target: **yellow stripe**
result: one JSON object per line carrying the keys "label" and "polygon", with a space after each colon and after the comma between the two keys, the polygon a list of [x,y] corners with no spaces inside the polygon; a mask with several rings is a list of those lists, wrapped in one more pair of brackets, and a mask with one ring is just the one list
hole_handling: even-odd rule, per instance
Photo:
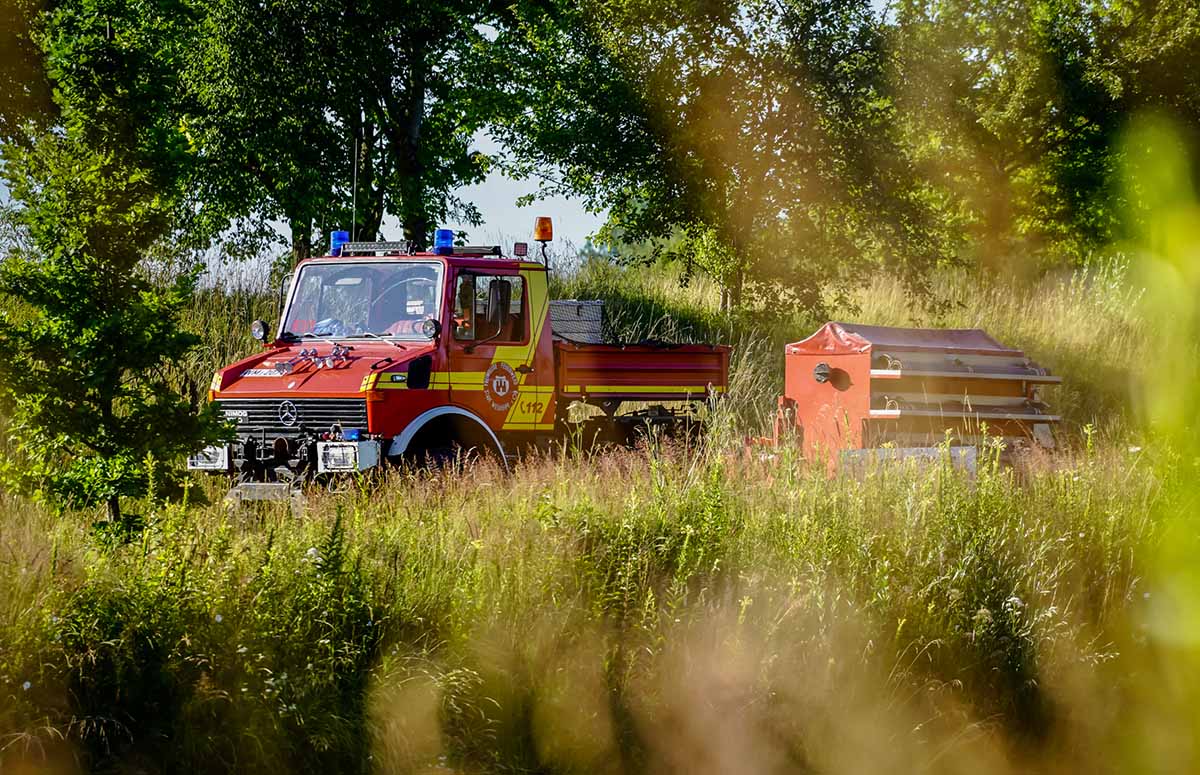
{"label": "yellow stripe", "polygon": [[[676,393],[680,394],[695,393],[707,393],[709,388],[702,386],[666,386],[644,385],[587,385],[582,392],[587,393]],[[724,392],[725,388],[721,386],[716,386],[711,389],[715,392]],[[578,385],[574,391],[568,388],[566,392],[578,392]]]}
{"label": "yellow stripe", "polygon": [[[483,390],[485,373],[479,372],[435,372],[430,375],[429,388],[451,388],[465,390]],[[393,382],[386,380],[380,381],[379,377],[385,375],[373,374],[365,377],[360,388],[361,392],[371,389],[408,389],[407,382]],[[554,386],[531,385],[520,387],[524,392],[535,394],[553,394],[555,390]]]}

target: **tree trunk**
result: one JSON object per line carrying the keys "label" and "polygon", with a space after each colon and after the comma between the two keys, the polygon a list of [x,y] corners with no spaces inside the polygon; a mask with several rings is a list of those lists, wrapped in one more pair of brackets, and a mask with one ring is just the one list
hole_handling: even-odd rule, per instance
{"label": "tree trunk", "polygon": [[358,240],[369,241],[383,238],[380,232],[383,215],[384,187],[376,185],[376,181],[380,176],[376,167],[379,162],[376,153],[379,136],[374,123],[368,120],[363,126],[362,133],[359,140],[358,177],[357,203],[358,207],[355,227]]}
{"label": "tree trunk", "polygon": [[[107,430],[113,429],[115,422],[115,398],[120,384],[121,372],[118,367],[113,366],[109,371],[104,385],[101,389],[102,397],[99,402],[102,427]],[[106,503],[109,520],[115,525],[121,521],[120,495],[114,494],[107,498]]]}
{"label": "tree trunk", "polygon": [[311,256],[313,248],[312,241],[312,217],[306,218],[296,217],[289,219],[291,227],[292,263],[293,267],[302,260]]}
{"label": "tree trunk", "polygon": [[430,225],[427,207],[423,164],[420,155],[427,86],[424,65],[424,52],[413,52],[409,87],[404,108],[404,123],[398,136],[399,146],[395,149],[401,189],[401,219],[405,239],[410,242],[414,250],[427,250]]}

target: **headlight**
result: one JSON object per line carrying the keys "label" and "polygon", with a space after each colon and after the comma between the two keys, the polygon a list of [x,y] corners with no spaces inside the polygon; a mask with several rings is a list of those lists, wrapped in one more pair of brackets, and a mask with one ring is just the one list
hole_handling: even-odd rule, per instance
{"label": "headlight", "polygon": [[226,471],[229,467],[229,450],[227,445],[210,446],[189,457],[187,461],[188,470]]}
{"label": "headlight", "polygon": [[361,441],[357,442],[318,442],[318,473],[330,472],[361,471],[377,466],[380,461],[380,445],[378,441]]}
{"label": "headlight", "polygon": [[355,444],[339,444],[337,445],[326,445],[321,451],[321,462],[323,470],[357,470],[357,450]]}

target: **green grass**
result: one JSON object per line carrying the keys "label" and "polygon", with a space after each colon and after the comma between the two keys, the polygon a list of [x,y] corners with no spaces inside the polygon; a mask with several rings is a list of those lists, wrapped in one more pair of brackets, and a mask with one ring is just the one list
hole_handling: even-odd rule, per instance
{"label": "green grass", "polygon": [[6,546],[0,668],[6,760],[70,755],[98,768],[135,762],[242,769],[418,771],[439,764],[460,771],[574,772],[688,770],[714,758],[751,756],[771,767],[829,769],[847,757],[865,767],[957,769],[987,750],[1001,772],[1032,755],[1087,769],[1114,745],[1119,715],[1098,710],[1140,662],[1128,623],[1143,598],[1136,558],[1156,533],[1150,516],[1164,490],[1140,457],[1110,451],[1018,470],[987,468],[973,481],[947,468],[873,471],[861,479],[829,479],[788,457],[759,460],[738,453],[657,448],[590,459],[570,456],[529,461],[508,478],[486,468],[465,477],[396,476],[380,489],[318,497],[303,520],[277,509],[231,514],[218,507],[172,506],[155,511],[152,527],[132,545],[100,547],[80,520],[62,520],[25,504],[5,503]]}
{"label": "green grass", "polygon": [[[739,346],[723,430],[703,449],[663,446],[594,456],[564,454],[528,459],[508,477],[484,465],[458,477],[401,473],[342,494],[315,493],[303,518],[271,506],[232,513],[218,504],[218,482],[202,481],[182,505],[140,504],[150,526],[128,545],[100,541],[85,514],[61,515],[0,495],[0,772],[14,769],[452,772],[978,772],[1188,770],[1196,754],[1172,744],[1196,731],[1189,642],[1155,635],[1186,597],[1171,586],[1163,547],[1186,547],[1160,515],[1186,507],[1188,469],[1134,435],[1131,371],[1151,336],[1117,268],[1095,270],[1020,289],[977,277],[945,275],[938,289],[957,303],[939,324],[979,326],[1028,352],[1068,381],[1051,400],[1067,414],[1062,451],[1001,468],[987,455],[974,478],[942,464],[831,478],[785,450],[747,453],[739,439],[766,424],[782,379],[782,343],[804,337],[823,321],[760,322],[718,314],[715,289],[698,280],[684,293],[668,273],[622,271],[596,264],[556,281],[563,296],[605,298],[621,337],[726,341]],[[193,363],[180,365],[181,382],[205,388],[213,367],[253,348],[244,326],[275,303],[259,293],[228,297],[214,291],[198,301],[188,321],[206,342]],[[837,317],[883,323],[923,322],[892,283],[880,279]]]}

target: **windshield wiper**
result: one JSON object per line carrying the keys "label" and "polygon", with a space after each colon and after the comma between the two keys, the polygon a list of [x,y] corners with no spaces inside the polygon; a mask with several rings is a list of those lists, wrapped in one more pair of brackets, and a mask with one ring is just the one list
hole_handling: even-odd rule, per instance
{"label": "windshield wiper", "polygon": [[317,338],[319,339],[326,336],[332,336],[332,334],[316,334],[309,332],[305,332],[298,334],[290,331],[286,331],[281,334],[279,338],[288,341],[297,341],[301,340],[305,337]]}
{"label": "windshield wiper", "polygon": [[394,340],[385,338],[369,331],[365,331],[359,336],[368,336],[390,344],[402,350],[407,350],[407,348]]}

